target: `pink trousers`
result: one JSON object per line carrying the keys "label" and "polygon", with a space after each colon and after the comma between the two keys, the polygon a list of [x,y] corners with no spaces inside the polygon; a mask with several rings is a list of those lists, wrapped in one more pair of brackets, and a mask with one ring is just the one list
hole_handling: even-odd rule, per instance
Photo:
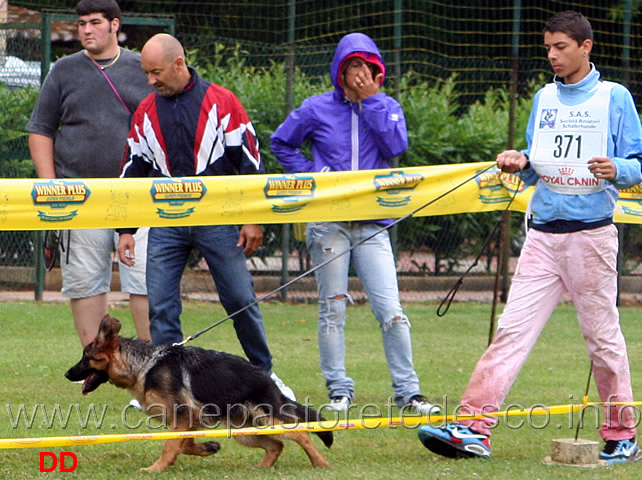
{"label": "pink trousers", "polygon": [[[494,340],[477,364],[461,401],[464,408],[461,413],[472,411],[476,414],[499,409],[541,332],[564,293],[568,292],[576,310],[579,323],[593,367],[593,375],[601,401],[628,402],[633,400],[626,344],[619,323],[619,314],[616,304],[617,283],[616,260],[618,247],[617,230],[614,224],[601,228],[565,234],[550,234],[530,229],[527,236],[511,286],[506,306],[499,320]],[[634,438],[636,417],[633,407],[611,406],[604,409],[605,417],[600,433],[604,441]],[[477,432],[491,435],[490,429],[497,420],[492,418],[464,422]]]}

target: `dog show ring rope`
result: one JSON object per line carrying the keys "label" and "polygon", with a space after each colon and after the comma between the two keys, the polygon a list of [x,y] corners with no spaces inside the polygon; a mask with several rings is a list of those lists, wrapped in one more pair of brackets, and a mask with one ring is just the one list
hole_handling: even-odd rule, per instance
{"label": "dog show ring rope", "polygon": [[270,425],[259,427],[247,427],[236,429],[231,428],[193,431],[173,432],[141,433],[44,437],[5,439],[0,439],[0,449],[12,449],[45,448],[103,444],[147,440],[164,440],[184,438],[230,438],[236,436],[261,435],[278,435],[294,431],[303,432],[310,432],[356,430],[364,430],[380,428],[394,428],[398,427],[415,428],[424,424],[439,424],[461,420],[468,420],[491,417],[502,418],[521,416],[544,416],[569,414],[580,412],[589,406],[616,406],[620,405],[642,406],[642,402],[585,402],[578,404],[569,404],[550,406],[541,405],[527,409],[517,409],[489,412],[479,415],[441,415],[367,418],[286,424]]}

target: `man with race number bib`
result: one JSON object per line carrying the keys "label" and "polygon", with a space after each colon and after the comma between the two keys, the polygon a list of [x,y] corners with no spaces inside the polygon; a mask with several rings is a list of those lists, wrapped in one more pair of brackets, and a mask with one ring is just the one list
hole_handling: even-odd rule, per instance
{"label": "man with race number bib", "polygon": [[[544,28],[544,42],[555,76],[553,83],[542,88],[535,96],[526,135],[529,147],[522,151],[509,150],[498,154],[497,164],[501,171],[518,174],[526,184],[536,185],[530,207],[530,227],[511,286],[510,292],[493,341],[477,364],[461,401],[461,414],[479,414],[499,410],[544,326],[564,294],[568,293],[574,306],[592,365],[592,372],[602,402],[632,402],[633,398],[627,349],[619,322],[619,313],[616,305],[618,236],[613,217],[619,189],[629,188],[641,182],[642,131],[638,114],[630,93],[624,86],[600,80],[600,75],[588,58],[593,45],[591,24],[579,13],[568,11],[554,16]],[[431,451],[449,457],[490,457],[490,433],[497,419],[484,417],[437,427],[427,425],[419,429],[419,439]],[[605,416],[600,433],[606,444],[599,458],[608,464],[636,461],[640,455],[636,437],[636,417],[632,406],[610,405],[603,408]]]}

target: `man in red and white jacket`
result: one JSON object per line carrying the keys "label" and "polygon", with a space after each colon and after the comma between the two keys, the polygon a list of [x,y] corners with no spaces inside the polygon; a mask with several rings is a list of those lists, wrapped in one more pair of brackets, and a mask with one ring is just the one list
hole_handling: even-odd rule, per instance
{"label": "man in red and white jacket", "polygon": [[[141,64],[149,84],[157,90],[144,99],[135,112],[122,167],[122,177],[177,177],[250,174],[265,173],[254,129],[239,99],[229,90],[200,78],[195,70],[186,64],[183,47],[177,39],[167,34],[157,34],[146,43],[141,53]],[[260,225],[217,225],[182,227],[155,227],[150,229],[147,260],[147,283],[150,312],[150,330],[154,344],[174,344],[183,339],[180,317],[181,310],[180,281],[191,251],[194,247],[204,256],[217,288],[221,303],[229,314],[254,303],[256,299],[251,275],[247,268],[245,255],[254,253],[262,243],[263,235]],[[294,399],[294,394],[272,371],[272,357],[267,343],[262,314],[255,304],[233,317],[234,326],[239,340],[249,361],[269,372],[286,396]],[[131,263],[135,260],[127,255],[135,250],[132,229],[121,229],[118,250],[123,263]]]}

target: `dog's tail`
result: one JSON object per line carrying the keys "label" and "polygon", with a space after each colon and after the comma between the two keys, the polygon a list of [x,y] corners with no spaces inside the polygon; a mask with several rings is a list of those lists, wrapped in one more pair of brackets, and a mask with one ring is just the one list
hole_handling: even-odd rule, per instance
{"label": "dog's tail", "polygon": [[[318,422],[326,419],[314,410],[294,401],[284,398],[287,402],[282,405],[280,419],[290,424],[293,420],[306,422]],[[333,433],[331,430],[314,432],[322,441],[327,448],[330,448],[333,443]]]}

